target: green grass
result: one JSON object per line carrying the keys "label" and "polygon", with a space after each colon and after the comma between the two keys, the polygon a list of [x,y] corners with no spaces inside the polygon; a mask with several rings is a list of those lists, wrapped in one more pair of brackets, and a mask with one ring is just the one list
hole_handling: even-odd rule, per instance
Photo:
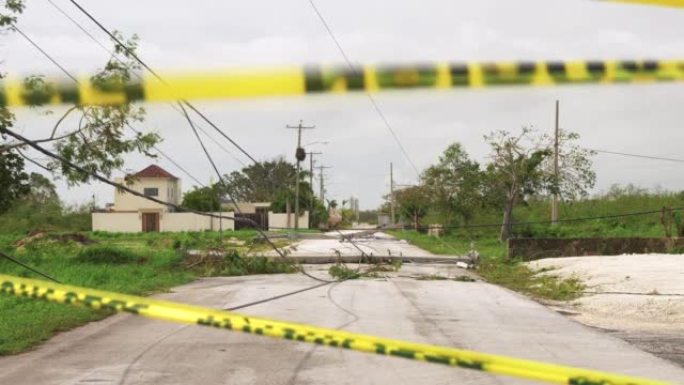
{"label": "green grass", "polygon": [[[226,257],[211,265],[198,264],[190,269],[180,251],[184,248],[204,250],[214,249],[220,245],[220,235],[214,232],[190,233],[144,233],[130,234],[84,233],[97,243],[85,245],[76,242],[55,240],[48,237],[29,243],[23,247],[15,248],[16,241],[24,238],[25,234],[0,234],[0,250],[11,254],[19,260],[49,274],[64,283],[136,295],[150,295],[190,281],[199,276],[291,273],[297,271],[294,265],[276,263],[260,257],[241,257],[253,244],[254,231],[223,232],[223,243],[228,249]],[[5,296],[0,296],[0,355],[12,354],[26,350],[47,339],[56,333],[108,316],[111,312]],[[41,278],[4,259],[0,259],[0,273],[32,278]]]}

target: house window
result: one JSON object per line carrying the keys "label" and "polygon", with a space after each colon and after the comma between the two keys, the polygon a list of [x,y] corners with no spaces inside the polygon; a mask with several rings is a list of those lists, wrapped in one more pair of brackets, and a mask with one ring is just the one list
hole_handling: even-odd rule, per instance
{"label": "house window", "polygon": [[157,197],[159,195],[158,188],[144,188],[144,195],[147,196]]}

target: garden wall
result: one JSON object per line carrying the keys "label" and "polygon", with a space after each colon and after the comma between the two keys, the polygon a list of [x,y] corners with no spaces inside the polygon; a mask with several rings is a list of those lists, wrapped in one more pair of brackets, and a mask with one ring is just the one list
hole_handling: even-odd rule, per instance
{"label": "garden wall", "polygon": [[684,238],[572,238],[560,239],[556,238],[550,239],[512,238],[508,240],[508,256],[520,258],[527,261],[545,258],[551,258],[577,256],[610,255],[656,253],[667,253],[679,249],[684,250]]}

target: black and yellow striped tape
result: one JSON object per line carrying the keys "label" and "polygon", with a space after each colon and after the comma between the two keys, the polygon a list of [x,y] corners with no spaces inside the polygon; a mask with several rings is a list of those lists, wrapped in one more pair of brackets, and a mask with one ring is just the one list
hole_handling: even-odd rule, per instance
{"label": "black and yellow striped tape", "polygon": [[684,7],[684,0],[609,0],[607,1],[616,2],[631,3],[635,4],[650,5],[662,6],[671,7],[680,7],[678,8]]}
{"label": "black and yellow striped tape", "polygon": [[283,339],[293,340],[340,348],[441,364],[558,384],[593,385],[663,385],[665,382],[581,369],[459,349],[407,342],[336,330],[242,315],[235,313],[127,295],[10,276],[0,274],[0,292],[4,294],[96,308],[105,308],[163,320],[202,325]]}
{"label": "black and yellow striped tape", "polygon": [[347,67],[304,67],[282,68],[269,70],[189,73],[183,74],[164,74],[165,83],[152,77],[144,77],[142,81],[119,83],[93,84],[89,78],[82,78],[78,86],[69,80],[54,80],[40,87],[29,86],[33,83],[10,79],[0,85],[0,105],[15,106],[69,103],[87,105],[119,104],[128,101],[173,101],[181,99],[222,99],[365,91],[372,92],[395,89],[430,88],[434,89],[467,88],[509,85],[543,86],[563,84],[659,82],[684,80],[684,61],[646,61],[499,62],[495,63],[466,63],[423,65],[359,66],[353,70]]}

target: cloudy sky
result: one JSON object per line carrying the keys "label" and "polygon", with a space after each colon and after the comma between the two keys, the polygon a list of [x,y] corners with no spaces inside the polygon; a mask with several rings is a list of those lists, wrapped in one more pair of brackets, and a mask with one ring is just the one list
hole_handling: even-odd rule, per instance
{"label": "cloudy sky", "polygon": [[[361,63],[492,60],[591,59],[684,59],[684,10],[582,0],[453,1],[315,0],[350,60]],[[475,160],[486,161],[487,151],[482,135],[497,129],[517,130],[521,125],[532,125],[541,130],[552,130],[555,99],[561,100],[561,127],[581,133],[581,143],[588,147],[621,152],[683,158],[684,84],[655,84],[651,85],[573,86],[541,88],[490,88],[482,90],[404,91],[380,93],[375,97],[415,164],[421,169],[431,164],[449,143],[460,140]],[[81,0],[81,4],[110,28],[141,36],[140,56],[156,69],[191,70],[315,63],[340,63],[343,59],[307,0],[196,1],[109,1]],[[305,132],[303,142],[330,141],[310,148],[325,153],[317,159],[331,168],[326,172],[329,197],[344,199],[352,195],[359,197],[361,208],[375,208],[389,188],[389,162],[395,164],[395,177],[400,184],[416,183],[416,175],[364,94],[227,101],[197,102],[197,106],[259,160],[281,155],[292,157],[297,138],[285,124],[315,124],[318,129]],[[71,71],[84,75],[103,65],[108,55],[46,0],[30,0],[18,26]],[[651,188],[684,189],[684,175],[681,164],[598,154],[593,160],[598,175],[597,192],[615,183],[632,183]],[[181,115],[165,104],[147,104],[148,118],[142,128],[158,131],[165,139],[160,146],[201,181],[209,182],[214,175]],[[19,35],[0,35],[0,69],[11,74],[58,74],[58,70]],[[49,130],[56,117],[41,110],[16,109],[17,127],[26,135],[37,137]],[[60,193],[69,203],[85,203],[94,194],[100,204],[113,200],[112,188],[97,184],[68,188],[60,182]],[[234,154],[228,154],[209,140],[209,147],[224,173],[241,167],[234,157],[247,161],[227,143],[221,143]],[[107,38],[66,0],[52,0],[105,44]],[[145,167],[151,160],[130,155],[125,168],[135,170]],[[185,189],[191,186],[191,180],[162,158],[157,163],[183,178]]]}

